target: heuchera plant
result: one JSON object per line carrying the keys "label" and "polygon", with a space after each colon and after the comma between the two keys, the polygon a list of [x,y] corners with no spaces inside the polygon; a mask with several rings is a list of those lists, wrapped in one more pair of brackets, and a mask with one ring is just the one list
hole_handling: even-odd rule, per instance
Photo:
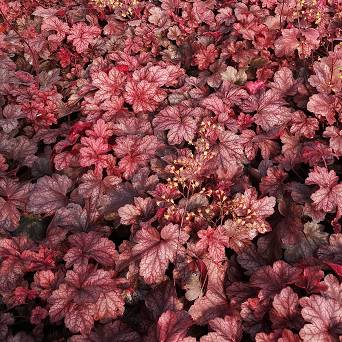
{"label": "heuchera plant", "polygon": [[0,340],[11,342],[110,342],[231,342],[246,341],[269,342],[342,342],[342,240],[341,227],[342,205],[342,92],[342,3],[336,0],[164,0],[139,1],[89,0],[0,0]]}

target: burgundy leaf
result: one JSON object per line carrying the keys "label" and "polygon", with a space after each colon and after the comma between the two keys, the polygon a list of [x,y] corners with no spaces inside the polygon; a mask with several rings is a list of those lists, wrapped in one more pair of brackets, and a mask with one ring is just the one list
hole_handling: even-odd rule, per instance
{"label": "burgundy leaf", "polygon": [[177,311],[183,308],[182,304],[177,297],[176,290],[171,282],[164,282],[154,289],[145,299],[145,306],[149,309],[151,313],[153,318],[156,319],[163,313],[167,311]]}
{"label": "burgundy leaf", "polygon": [[101,33],[101,29],[95,26],[89,26],[87,25],[83,22],[79,22],[75,24],[74,24],[70,30],[70,33],[67,38],[69,42],[70,40],[78,53],[82,53],[86,51],[88,49],[89,45],[93,43],[95,38]]}
{"label": "burgundy leaf", "polygon": [[275,73],[274,78],[274,82],[270,84],[270,87],[275,91],[280,93],[280,95],[284,96],[295,95],[297,91],[295,81],[294,81],[292,72],[289,68],[283,67],[282,67]]}
{"label": "burgundy leaf", "polygon": [[50,17],[45,17],[41,26],[41,30],[49,32],[50,31],[55,31],[55,33],[49,35],[48,40],[53,42],[56,43],[61,43],[61,41],[67,36],[65,35],[69,33],[69,27],[65,22],[61,21],[58,17],[52,16]]}
{"label": "burgundy leaf", "polygon": [[110,266],[114,264],[118,257],[118,253],[115,249],[114,243],[107,238],[100,237],[97,233],[93,232],[87,233],[80,233],[72,235],[68,238],[71,247],[68,251],[64,256],[64,259],[68,268],[72,265],[86,265],[90,258],[101,264],[106,266]]}
{"label": "burgundy leaf", "polygon": [[244,153],[242,143],[242,138],[238,135],[230,131],[221,131],[218,137],[218,142],[214,145],[213,149],[213,153],[217,155],[218,165],[224,168],[228,168],[232,163],[237,162],[241,162],[244,156]]}
{"label": "burgundy leaf", "polygon": [[126,83],[124,96],[126,101],[127,102],[132,105],[134,112],[139,113],[144,111],[148,111],[150,112],[154,111],[165,98],[167,93],[159,87],[158,83],[153,83],[146,80],[134,81],[136,80],[131,80]]}
{"label": "burgundy leaf", "polygon": [[182,340],[186,336],[188,328],[192,325],[192,320],[188,313],[184,311],[177,311],[175,312],[168,310],[161,315],[158,320],[157,327],[157,335],[158,341],[163,342],[176,342]]}
{"label": "burgundy leaf", "polygon": [[278,294],[274,296],[273,303],[273,308],[270,313],[270,318],[272,322],[273,328],[277,329],[282,328],[288,328],[297,329],[301,327],[302,323],[301,318],[299,312],[299,305],[298,296],[290,287],[286,287]]}
{"label": "burgundy leaf", "polygon": [[340,234],[334,234],[330,235],[329,240],[329,244],[324,244],[319,248],[317,253],[319,258],[325,261],[327,261],[335,263],[342,264],[342,234],[338,233]]}
{"label": "burgundy leaf", "polygon": [[202,230],[198,232],[198,234],[200,241],[196,243],[196,247],[200,250],[204,251],[208,250],[209,256],[213,261],[218,262],[225,260],[225,247],[229,247],[230,240],[226,233],[226,232],[223,226],[220,226],[216,229],[210,228],[210,227],[206,230]]}
{"label": "burgundy leaf", "polygon": [[339,199],[341,195],[342,191],[342,184],[337,184],[338,178],[333,170],[329,171],[325,168],[318,166],[314,168],[314,171],[310,172],[308,177],[305,182],[308,184],[317,184],[320,188],[310,196],[318,210],[323,210],[326,212],[333,211],[336,207],[336,206],[340,207],[341,205]]}
{"label": "burgundy leaf", "polygon": [[120,137],[116,139],[116,144],[113,148],[115,153],[117,157],[121,158],[119,165],[123,170],[125,178],[130,178],[137,170],[139,166],[145,166],[157,150],[161,145],[158,140],[155,136],[149,136],[147,135],[142,138],[135,136]]}
{"label": "burgundy leaf", "polygon": [[0,225],[5,229],[11,231],[17,228],[20,218],[20,210],[24,210],[26,206],[29,196],[30,192],[32,188],[31,184],[19,183],[9,178],[0,178]]}
{"label": "burgundy leaf", "polygon": [[95,320],[110,319],[115,319],[118,317],[123,315],[125,307],[124,308],[125,302],[122,297],[122,293],[119,291],[111,291],[109,292],[105,292],[100,294],[99,298],[96,303],[94,318]]}
{"label": "burgundy leaf", "polygon": [[185,249],[181,246],[188,240],[188,235],[181,230],[177,225],[170,224],[164,227],[163,227],[160,233],[154,227],[145,227],[138,231],[135,238],[136,243],[132,251],[134,256],[141,258],[140,265],[140,274],[148,284],[160,283],[164,278],[164,274],[170,262],[173,262],[178,254],[182,254]]}
{"label": "burgundy leaf", "polygon": [[75,335],[70,338],[70,342],[100,342],[106,341],[129,342],[140,342],[141,340],[140,336],[132,330],[124,323],[119,320],[115,320],[115,321],[95,327],[95,329],[91,332],[89,336]]}
{"label": "burgundy leaf", "polygon": [[258,97],[254,95],[250,96],[245,102],[241,108],[248,113],[256,112],[254,116],[256,124],[260,125],[260,127],[266,131],[268,131],[276,127],[281,126],[287,123],[291,118],[291,112],[287,106],[286,108],[286,103],[279,94],[280,93],[271,89],[265,92]]}
{"label": "burgundy leaf", "polygon": [[[342,333],[342,320],[341,313],[342,309],[341,304],[341,289],[339,289],[339,294],[331,291],[327,291],[321,295],[313,295],[309,297],[300,298],[300,303],[303,308],[301,313],[305,321],[310,323],[304,325],[304,326],[299,333],[304,342],[309,341],[332,341],[337,340]],[[338,285],[338,281],[332,275],[328,275],[325,279],[325,283],[329,286],[336,284]]]}
{"label": "burgundy leaf", "polygon": [[293,267],[286,263],[282,261],[277,261],[271,266],[263,266],[252,275],[251,280],[251,285],[261,289],[262,297],[267,298],[275,295],[278,293],[287,285],[295,283],[298,278],[300,274],[300,269]]}
{"label": "burgundy leaf", "polygon": [[311,96],[307,105],[307,109],[313,113],[319,118],[323,117],[327,120],[328,124],[333,124],[335,121],[336,110],[337,104],[335,100],[332,96],[324,94],[315,94]]}
{"label": "burgundy leaf", "polygon": [[8,326],[13,324],[14,323],[14,319],[12,314],[10,313],[1,313],[0,316],[0,338],[5,339],[7,335],[8,331]]}
{"label": "burgundy leaf", "polygon": [[76,333],[80,332],[84,334],[89,334],[93,326],[94,322],[94,317],[93,319],[94,311],[94,306],[87,304],[72,304],[65,315],[65,320],[64,318],[65,325],[71,332]]}
{"label": "burgundy leaf", "polygon": [[342,64],[342,58],[338,54],[330,53],[328,57],[325,57],[313,63],[315,74],[309,77],[309,83],[314,87],[320,92],[324,94],[329,94],[330,92],[341,88],[342,80],[340,76],[340,72]]}
{"label": "burgundy leaf", "polygon": [[286,260],[291,262],[298,261],[303,259],[312,257],[319,247],[327,243],[328,234],[323,231],[324,226],[320,225],[315,222],[308,222],[304,224],[303,231],[297,243],[285,246],[285,256]]}
{"label": "burgundy leaf", "polygon": [[213,320],[209,321],[209,326],[215,332],[210,332],[208,335],[201,337],[200,342],[211,342],[215,341],[220,342],[236,342],[241,341],[242,335],[241,327],[241,323],[238,318],[231,316],[226,316],[223,318],[216,318]]}
{"label": "burgundy leaf", "polygon": [[180,104],[180,105],[167,107],[158,113],[158,114],[153,121],[154,126],[159,130],[168,130],[168,140],[171,145],[183,143],[183,140],[190,141],[194,138],[197,127],[198,113],[196,109],[189,108],[184,105]]}
{"label": "burgundy leaf", "polygon": [[55,174],[51,177],[45,176],[39,179],[32,192],[29,199],[28,210],[34,213],[39,214],[45,214],[50,215],[56,212],[56,210],[66,205],[67,201],[66,194],[71,189],[72,183],[68,177]]}

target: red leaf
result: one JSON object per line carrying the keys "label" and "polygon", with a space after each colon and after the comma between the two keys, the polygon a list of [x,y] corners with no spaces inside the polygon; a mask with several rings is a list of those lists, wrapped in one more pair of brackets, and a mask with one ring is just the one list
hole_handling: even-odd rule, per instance
{"label": "red leaf", "polygon": [[241,107],[246,113],[256,112],[255,116],[255,123],[261,126],[261,128],[267,131],[285,124],[291,119],[291,111],[284,105],[288,104],[282,98],[279,93],[271,89],[261,94],[260,96],[252,95],[245,101]]}
{"label": "red leaf", "polygon": [[202,99],[204,100],[201,101],[201,105],[205,107],[207,109],[215,113],[217,117],[219,122],[223,122],[229,119],[233,114],[231,109],[228,105],[224,103],[222,99],[214,95]]}
{"label": "red leaf", "polygon": [[58,18],[55,16],[44,17],[41,27],[41,30],[46,32],[51,31],[56,31],[56,33],[54,34],[50,34],[48,38],[48,40],[58,44],[60,44],[69,32],[69,27],[67,23],[63,22]]}
{"label": "red leaf", "polygon": [[165,98],[167,93],[159,87],[157,83],[153,83],[143,80],[139,81],[131,80],[126,83],[124,97],[126,101],[133,106],[133,110],[137,113],[142,112],[150,112],[154,111]]}
{"label": "red leaf", "polygon": [[109,151],[109,145],[101,138],[96,139],[88,137],[83,137],[81,140],[82,146],[79,151],[80,155],[79,161],[81,166],[84,167],[95,165],[95,169],[98,172],[104,168],[108,166],[108,157],[106,153]]}
{"label": "red leaf", "polygon": [[32,186],[31,184],[20,183],[13,180],[9,178],[0,178],[0,223],[1,227],[7,230],[12,231],[16,229],[19,223],[20,217],[20,210],[25,209]]}
{"label": "red leaf", "polygon": [[169,106],[164,109],[157,114],[153,121],[154,126],[159,130],[169,130],[168,135],[167,134],[169,143],[173,145],[182,143],[184,141],[190,141],[194,138],[197,127],[198,115],[198,111],[195,109],[189,108],[184,105],[180,104],[175,106]]}
{"label": "red leaf", "polygon": [[206,264],[208,271],[208,281],[207,290],[205,295],[196,299],[194,303],[188,311],[191,316],[196,324],[203,325],[209,323],[207,322],[218,317],[221,317],[231,313],[231,308],[227,299],[223,288],[224,278],[227,267],[227,263],[224,264],[220,263],[215,263],[210,260]]}
{"label": "red leaf", "polygon": [[282,35],[275,43],[275,52],[278,57],[281,57],[285,55],[293,55],[294,51],[296,50],[299,44],[297,38],[299,31],[296,27],[291,29],[283,29],[282,31]]}
{"label": "red leaf", "polygon": [[303,273],[300,279],[296,282],[296,286],[303,288],[309,293],[317,293],[325,291],[328,287],[320,280],[322,280],[324,276],[324,272],[323,271],[319,269],[319,267],[311,266],[313,267],[308,267],[304,268]]}
{"label": "red leaf", "polygon": [[71,332],[76,333],[80,332],[83,334],[89,334],[94,324],[94,305],[84,304],[72,304],[66,313],[64,321],[65,325]]}
{"label": "red leaf", "polygon": [[65,282],[70,288],[74,289],[74,293],[72,299],[75,303],[79,304],[90,303],[96,303],[101,293],[115,289],[116,287],[110,272],[101,269],[97,269],[92,265],[88,265],[84,266],[78,266],[74,268],[74,270],[67,271],[65,279]]}
{"label": "red leaf", "polygon": [[274,296],[273,303],[273,308],[270,314],[270,318],[272,322],[272,326],[274,329],[285,328],[298,329],[302,327],[302,321],[299,312],[299,305],[298,296],[290,287],[286,287],[278,294]]}
{"label": "red leaf", "polygon": [[[61,281],[61,272],[59,272],[55,274],[50,270],[42,270],[44,271],[39,271],[35,273],[34,278],[34,280],[31,286],[36,292],[41,299],[46,300],[51,296],[53,289],[54,291]],[[63,276],[64,278],[64,273]]]}
{"label": "red leaf", "polygon": [[269,334],[263,333],[258,333],[256,336],[256,342],[302,342],[302,341],[297,334],[294,334],[291,330],[285,329],[283,330],[276,330],[276,331]]}
{"label": "red leaf", "polygon": [[259,186],[262,193],[263,194],[268,194],[274,196],[276,196],[282,193],[283,188],[283,184],[288,175],[287,174],[284,170],[277,168],[275,168],[271,167],[267,169],[267,175],[264,177],[262,179]]}
{"label": "red leaf", "polygon": [[250,237],[252,239],[259,233],[263,234],[271,230],[269,223],[265,219],[266,217],[271,216],[274,212],[274,207],[276,202],[275,197],[267,196],[257,199],[257,193],[254,188],[250,188],[245,190],[244,194],[239,193],[234,197],[232,211],[233,211],[235,220],[234,219],[235,224],[241,231],[245,231]]}
{"label": "red leaf", "polygon": [[237,342],[241,340],[242,336],[242,328],[241,323],[237,317],[231,316],[226,316],[223,318],[216,318],[210,321],[209,322],[209,327],[215,332],[210,332],[208,335],[201,337],[200,342],[215,342],[213,341],[222,342]]}
{"label": "red leaf", "polygon": [[54,291],[48,300],[50,304],[52,304],[49,310],[49,313],[51,321],[54,322],[61,320],[66,314],[69,310],[71,306],[75,292],[75,289],[71,288],[66,284],[61,284],[58,289]]}
{"label": "red leaf", "polygon": [[67,239],[72,247],[66,253],[63,258],[66,262],[66,267],[68,268],[73,265],[85,265],[88,263],[89,259],[93,259],[99,263],[106,266],[113,266],[118,257],[118,254],[115,248],[114,243],[107,238],[102,237],[95,232],[91,232],[87,233],[80,233],[72,235]]}
{"label": "red leaf", "polygon": [[22,253],[22,257],[25,261],[27,264],[27,269],[30,271],[35,271],[39,270],[52,268],[55,267],[55,259],[57,255],[58,254],[54,251],[50,249],[45,246],[40,245],[38,251],[38,252],[33,251],[31,250],[27,250]]}
{"label": "red leaf", "polygon": [[158,140],[156,136],[145,135],[142,139],[138,136],[130,136],[120,137],[116,139],[116,143],[113,148],[115,153],[117,157],[122,158],[119,163],[119,166],[123,169],[125,178],[130,178],[138,168],[140,166],[144,166],[154,154],[161,145]]}
{"label": "red leaf", "polygon": [[60,65],[64,68],[68,67],[71,63],[71,54],[69,50],[65,48],[60,48],[60,49],[57,53],[57,55],[59,59]]}
{"label": "red leaf", "polygon": [[56,210],[60,208],[65,206],[67,203],[66,193],[71,189],[72,183],[68,177],[63,175],[54,174],[52,177],[46,176],[43,177],[38,180],[29,199],[28,210],[36,214],[45,214],[50,215],[56,212]]}
{"label": "red leaf", "polygon": [[86,51],[88,49],[89,45],[93,43],[96,37],[97,37],[101,34],[101,30],[99,27],[86,25],[84,22],[79,22],[75,24],[74,24],[70,30],[70,34],[68,35],[67,40],[72,42],[78,53],[82,53]]}
{"label": "red leaf", "polygon": [[147,198],[136,197],[134,200],[134,205],[128,204],[118,209],[118,213],[121,219],[120,222],[127,225],[137,223],[140,215],[142,220],[152,216],[154,212],[154,202],[151,198]]}
{"label": "red leaf", "polygon": [[280,292],[285,286],[291,284],[295,283],[298,279],[301,273],[300,269],[291,266],[283,261],[277,261],[271,266],[264,266],[259,269],[252,275],[251,280],[251,285],[260,289],[260,292],[263,298],[268,298],[273,296]]}
{"label": "red leaf", "polygon": [[186,311],[177,311],[175,312],[168,310],[161,315],[158,321],[157,326],[157,337],[159,342],[177,342],[183,340],[187,333],[188,328],[192,325],[192,319]]}
{"label": "red leaf", "polygon": [[342,87],[342,79],[340,76],[340,72],[342,65],[342,58],[338,53],[330,52],[329,57],[324,57],[313,63],[313,68],[316,74],[309,76],[309,83],[314,87],[320,92],[324,94],[328,94]]}
{"label": "red leaf", "polygon": [[340,277],[342,277],[342,265],[334,264],[336,263],[326,262],[327,265]]}
{"label": "red leaf", "polygon": [[274,78],[274,82],[270,84],[271,89],[272,89],[277,92],[282,96],[292,96],[296,94],[297,90],[296,84],[294,80],[292,72],[289,68],[285,67],[282,67],[275,73]]}
{"label": "red leaf", "polygon": [[92,84],[98,88],[99,90],[96,91],[95,97],[101,102],[111,98],[111,97],[116,95],[120,95],[123,86],[125,82],[125,75],[116,68],[111,68],[108,74],[102,71],[97,72],[92,74]]}
{"label": "red leaf", "polygon": [[337,103],[336,99],[332,96],[324,94],[315,94],[311,96],[307,105],[307,109],[312,112],[319,118],[322,116],[326,118],[327,122],[331,125],[331,124],[335,123],[335,116],[337,112],[336,110],[337,108]]}
{"label": "red leaf", "polygon": [[145,67],[135,71],[133,74],[133,79],[137,80],[146,80],[149,82],[158,84],[160,86],[174,86],[178,84],[179,80],[184,74],[184,70],[179,67],[179,66],[171,64],[165,64],[161,66],[159,65],[148,65]]}
{"label": "red leaf", "polygon": [[281,339],[280,337],[278,341],[279,342],[301,342],[301,341],[300,337],[296,334],[294,334],[291,330],[285,329],[284,329],[282,333]]}
{"label": "red leaf", "polygon": [[106,193],[108,189],[113,188],[121,182],[121,178],[114,176],[107,177],[103,178],[101,174],[98,174],[91,170],[84,174],[81,179],[82,183],[79,186],[78,191],[83,198],[90,198],[96,201],[105,193]]}
{"label": "red leaf", "polygon": [[18,237],[14,237],[10,239],[6,239],[4,238],[0,239],[0,255],[2,259],[0,266],[0,290],[7,292],[13,290],[18,283],[21,278],[26,270],[26,265],[25,261],[22,257],[22,254],[24,251],[34,247],[33,242],[26,236],[20,236]]}
{"label": "red leaf", "polygon": [[238,135],[230,131],[220,131],[218,138],[218,142],[213,146],[213,152],[217,155],[217,159],[218,165],[224,167],[222,168],[228,169],[231,164],[235,162],[241,162],[244,156],[244,152],[242,144],[243,139]]}
{"label": "red leaf", "polygon": [[320,36],[318,31],[312,28],[300,30],[296,28],[292,28],[288,29],[282,29],[282,37],[278,38],[275,43],[275,52],[278,57],[287,56],[292,56],[297,49],[300,58],[304,58],[309,57],[312,51],[318,48],[320,42],[319,38]]}
{"label": "red leaf", "polygon": [[254,95],[260,91],[260,90],[265,88],[265,82],[263,81],[254,81],[256,82],[251,81],[247,81],[245,85],[245,88],[248,90],[249,94]]}
{"label": "red leaf", "polygon": [[7,162],[5,157],[0,153],[0,172],[3,172],[7,170],[8,168]]}
{"label": "red leaf", "polygon": [[340,200],[342,193],[342,184],[337,184],[338,178],[334,170],[328,171],[326,168],[318,166],[314,168],[314,171],[310,172],[308,177],[305,182],[310,185],[311,184],[317,184],[320,188],[315,192],[311,196],[316,208],[323,211],[328,212],[335,210],[336,206],[341,207]]}
{"label": "red leaf", "polygon": [[329,128],[328,126],[324,132],[323,131],[323,136],[326,137],[330,138],[329,143],[329,145],[337,156],[342,156],[342,130],[339,130],[338,128],[331,126]]}
{"label": "red leaf", "polygon": [[300,298],[300,303],[303,308],[301,312],[304,319],[309,324],[305,324],[299,333],[304,342],[313,341],[321,342],[337,340],[342,334],[342,319],[341,314],[342,310],[341,297],[341,288],[338,289],[339,284],[335,277],[329,274],[325,279],[325,283],[332,288],[321,295],[323,296],[313,295],[309,297]]}
{"label": "red leaf", "polygon": [[177,299],[177,294],[175,288],[171,282],[164,282],[150,292],[145,299],[145,305],[149,310],[152,316],[155,321],[164,312],[171,310],[172,311],[176,311],[180,310],[184,307],[178,298]]}
{"label": "red leaf", "polygon": [[95,320],[110,319],[115,319],[118,317],[123,315],[125,308],[125,302],[122,295],[120,291],[111,291],[109,292],[101,293],[97,302],[96,303],[94,318]]}
{"label": "red leaf", "polygon": [[88,334],[93,326],[94,320],[105,318],[115,318],[123,313],[124,307],[124,302],[120,291],[111,277],[111,273],[100,269],[96,270],[92,265],[86,266],[78,266],[72,271],[67,271],[65,279],[58,289],[54,291],[49,299],[51,305],[49,313],[52,321],[58,321],[64,317],[66,326],[74,333]]}
{"label": "red leaf", "polygon": [[118,213],[120,217],[120,222],[125,225],[130,225],[136,223],[137,219],[141,213],[140,209],[135,206],[130,204],[126,204],[126,205],[120,208],[119,207]]}
{"label": "red leaf", "polygon": [[318,120],[315,118],[308,117],[301,111],[297,111],[292,114],[292,118],[291,119],[292,123],[290,131],[293,134],[299,133],[307,138],[314,138],[315,135],[315,131],[318,130],[319,126]]}
{"label": "red leaf", "polygon": [[[300,153],[303,159],[307,164],[308,162],[310,166],[315,166],[323,160],[324,160],[328,163],[333,160],[333,155],[334,157],[332,150],[325,144],[319,141],[315,141],[313,142],[307,142],[303,144],[303,146],[299,145],[297,148],[294,145],[291,147],[296,148],[297,158],[298,158],[298,154]],[[297,161],[298,164],[298,159]]]}
{"label": "red leaf", "polygon": [[170,262],[175,260],[177,253],[181,255],[184,251],[184,247],[182,246],[187,240],[189,236],[181,230],[180,231],[178,225],[170,224],[164,227],[163,227],[160,233],[154,227],[145,227],[138,231],[135,237],[136,244],[132,250],[134,256],[138,256],[141,258],[140,265],[140,274],[148,284],[158,283],[163,281],[165,272]]}
{"label": "red leaf", "polygon": [[48,313],[48,311],[40,306],[37,306],[33,309],[32,310],[30,320],[31,324],[36,324],[34,325],[40,324],[42,320],[43,320],[47,317]]}
{"label": "red leaf", "polygon": [[244,330],[253,336],[259,331],[266,329],[265,316],[270,309],[270,302],[269,298],[262,298],[262,300],[259,296],[255,298],[248,298],[245,302],[241,304],[241,312],[240,312],[244,325]]}
{"label": "red leaf", "polygon": [[116,321],[105,324],[102,324],[98,326],[91,332],[89,336],[74,335],[70,339],[71,342],[102,342],[106,341],[125,342],[141,342],[141,337],[137,333],[132,330],[124,323],[119,320],[114,320]]}
{"label": "red leaf", "polygon": [[218,53],[216,49],[214,44],[211,44],[207,46],[202,46],[200,47],[198,52],[195,54],[194,58],[196,65],[198,65],[199,70],[204,70],[206,69],[214,62],[218,55]]}
{"label": "red leaf", "polygon": [[200,241],[196,243],[196,247],[201,251],[208,251],[210,257],[213,261],[218,262],[222,261],[226,258],[225,253],[225,248],[230,246],[229,245],[230,240],[223,226],[219,226],[216,230],[210,227],[206,230],[202,230],[198,232],[198,234]]}

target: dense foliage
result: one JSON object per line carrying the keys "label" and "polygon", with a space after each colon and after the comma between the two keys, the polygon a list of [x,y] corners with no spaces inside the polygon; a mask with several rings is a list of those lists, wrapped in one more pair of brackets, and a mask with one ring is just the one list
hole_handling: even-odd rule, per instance
{"label": "dense foliage", "polygon": [[340,222],[342,214],[342,166],[339,159],[342,155],[342,5],[339,0],[165,0],[160,1],[78,0],[0,0],[0,306],[0,340],[14,342],[48,341],[93,342],[195,342],[255,341],[260,342],[338,342],[342,333],[342,238]]}

